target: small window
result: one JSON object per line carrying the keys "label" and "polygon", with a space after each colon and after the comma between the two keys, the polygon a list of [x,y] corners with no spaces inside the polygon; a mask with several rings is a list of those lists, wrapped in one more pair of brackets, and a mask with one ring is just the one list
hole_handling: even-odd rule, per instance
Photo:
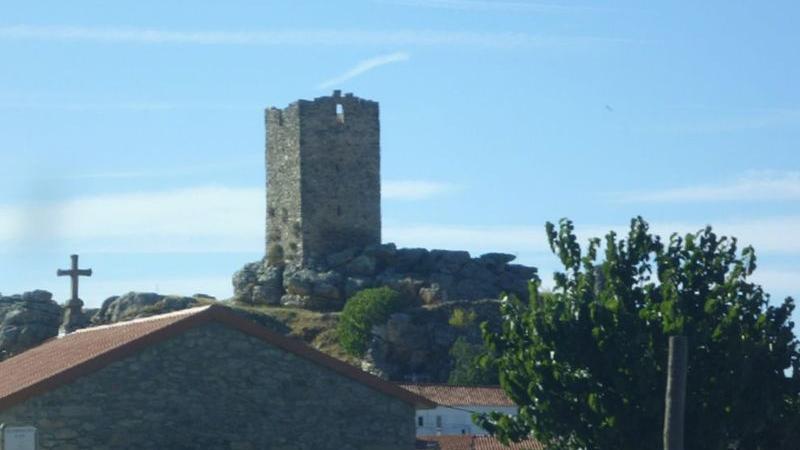
{"label": "small window", "polygon": [[442,416],[438,415],[436,417],[436,427],[438,428],[442,428]]}
{"label": "small window", "polygon": [[342,104],[336,104],[336,113],[337,121],[340,123],[344,123],[344,109]]}
{"label": "small window", "polygon": [[341,216],[342,214],[342,210],[340,205],[337,205],[337,216]]}
{"label": "small window", "polygon": [[418,416],[417,421],[418,427],[423,427],[424,425],[424,420],[423,416]]}

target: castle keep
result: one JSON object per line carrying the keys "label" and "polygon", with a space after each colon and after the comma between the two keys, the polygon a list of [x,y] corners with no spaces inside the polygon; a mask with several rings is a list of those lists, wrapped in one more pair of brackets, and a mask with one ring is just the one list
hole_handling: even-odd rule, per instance
{"label": "castle keep", "polygon": [[266,112],[267,222],[266,247],[269,264],[306,266],[342,249],[381,244],[380,183],[380,137],[378,103],[347,94],[343,96],[337,89],[331,96],[317,98],[312,101],[300,100],[283,109],[269,108]]}
{"label": "castle keep", "polygon": [[336,90],[332,95],[309,100],[299,100],[282,109],[269,107],[266,112],[266,166],[267,176],[266,255],[264,259],[246,265],[233,276],[234,298],[240,303],[293,306],[321,310],[339,310],[354,293],[367,288],[387,286],[399,292],[412,304],[430,304],[456,300],[497,299],[501,292],[526,295],[528,282],[535,273],[534,268],[509,263],[515,259],[514,255],[494,253],[473,257],[466,251],[401,248],[381,240],[380,134],[378,103]]}

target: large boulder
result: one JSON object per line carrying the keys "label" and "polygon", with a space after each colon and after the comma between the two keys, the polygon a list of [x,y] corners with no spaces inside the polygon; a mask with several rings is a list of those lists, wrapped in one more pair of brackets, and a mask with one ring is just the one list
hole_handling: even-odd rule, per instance
{"label": "large boulder", "polygon": [[285,292],[283,286],[284,266],[268,266],[264,260],[256,262],[249,263],[233,275],[232,281],[234,289],[234,302],[250,305],[278,305]]}
{"label": "large boulder", "polygon": [[62,309],[52,298],[52,294],[46,291],[38,290],[18,295],[6,297],[0,296],[0,360],[10,357],[35,346],[50,338],[57,336],[62,317]]}
{"label": "large boulder", "polygon": [[343,305],[345,300],[342,287],[345,279],[341,273],[334,271],[321,272],[306,268],[287,269],[283,277],[283,285],[285,293],[281,298],[281,305],[301,307],[308,309],[322,311],[339,310]]}
{"label": "large boulder", "polygon": [[105,300],[99,310],[92,319],[93,325],[104,324],[176,311],[207,303],[207,297],[193,297],[167,296],[154,293],[130,292],[121,296],[113,296]]}

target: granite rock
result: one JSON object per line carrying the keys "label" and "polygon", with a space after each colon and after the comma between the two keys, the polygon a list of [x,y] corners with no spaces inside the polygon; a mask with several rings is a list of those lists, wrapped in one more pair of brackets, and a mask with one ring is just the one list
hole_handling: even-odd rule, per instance
{"label": "granite rock", "polygon": [[62,308],[53,300],[50,292],[39,290],[6,297],[0,295],[0,360],[12,356],[35,346],[48,339],[56,336],[62,319]]}

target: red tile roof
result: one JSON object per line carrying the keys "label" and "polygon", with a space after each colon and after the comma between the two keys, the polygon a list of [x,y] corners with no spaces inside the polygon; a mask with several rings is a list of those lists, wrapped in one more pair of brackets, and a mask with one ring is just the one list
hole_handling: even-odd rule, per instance
{"label": "red tile roof", "polygon": [[459,435],[461,436],[421,436],[417,438],[417,449],[437,449],[436,444],[439,450],[544,450],[543,445],[537,441],[530,439],[517,443],[511,443],[507,447],[493,437],[486,436]]}
{"label": "red tile roof", "polygon": [[242,317],[222,306],[209,305],[151,317],[79,330],[62,337],[53,339],[0,363],[0,411],[100,369],[113,362],[129,356],[149,346],[178,335],[193,327],[212,322],[221,323],[263,340],[269,344],[311,361],[368,386],[378,391],[414,405],[418,408],[431,408],[435,406],[431,401],[311,348],[302,342],[278,334]]}
{"label": "red tile roof", "polygon": [[460,386],[437,384],[400,384],[402,388],[422,396],[442,406],[516,406],[498,386]]}

